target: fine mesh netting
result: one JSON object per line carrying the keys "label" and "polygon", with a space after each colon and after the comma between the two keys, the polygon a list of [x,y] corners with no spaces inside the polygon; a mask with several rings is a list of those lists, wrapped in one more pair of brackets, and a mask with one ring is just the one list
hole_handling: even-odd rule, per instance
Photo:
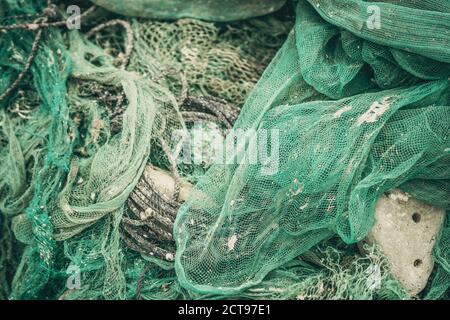
{"label": "fine mesh netting", "polygon": [[214,21],[232,21],[264,15],[276,11],[282,7],[286,0],[267,0],[263,1],[255,0],[248,0],[244,1],[234,0],[190,0],[186,1],[180,0],[167,0],[163,2],[156,0],[136,0],[132,1],[114,0],[93,0],[93,2],[110,10],[118,13],[132,16],[156,18],[163,19],[192,18]]}
{"label": "fine mesh netting", "polygon": [[[180,282],[195,291],[226,293],[238,292],[261,282],[267,274],[333,234],[337,234],[348,244],[362,240],[374,224],[373,212],[376,200],[383,192],[405,183],[422,193],[420,198],[427,200],[435,196],[420,184],[412,184],[411,180],[419,178],[432,185],[448,178],[449,148],[449,94],[448,71],[441,75],[433,73],[434,82],[428,73],[433,67],[436,71],[448,60],[443,53],[437,58],[433,51],[448,50],[445,42],[431,43],[448,34],[448,25],[437,25],[436,38],[428,39],[424,56],[423,41],[416,45],[412,40],[443,13],[430,11],[425,15],[413,15],[415,11],[392,4],[384,4],[394,11],[409,13],[405,18],[414,21],[414,34],[410,34],[409,25],[382,15],[385,26],[381,33],[365,29],[359,14],[368,3],[360,1],[330,2],[320,1],[300,1],[297,9],[296,24],[283,47],[271,63],[246,102],[234,129],[252,129],[258,132],[276,130],[279,134],[279,170],[273,175],[264,175],[263,165],[252,165],[245,161],[236,165],[214,165],[196,186],[196,192],[207,195],[208,201],[192,196],[180,210],[174,229],[178,247],[176,266]],[[251,157],[251,148],[234,149],[236,158]],[[408,52],[395,48],[408,39]],[[445,209],[449,207],[448,196],[441,199]],[[407,71],[412,65],[418,67],[413,75]],[[424,66],[415,63],[420,53]],[[395,45],[388,47],[393,42],[385,33],[396,39]],[[446,243],[441,242],[437,248],[446,248]],[[445,253],[437,249],[436,253],[442,257]],[[442,191],[448,195],[448,187]]]}
{"label": "fine mesh netting", "polygon": [[[411,295],[391,276],[386,259],[375,247],[360,251],[356,245],[368,235],[374,223],[375,203],[382,194],[396,187],[427,203],[450,211],[450,85],[450,7],[446,1],[324,1],[320,0],[278,1],[162,1],[82,1],[82,29],[69,31],[65,25],[67,2],[50,1],[0,0],[0,299],[332,299],[408,299]],[[448,298],[450,282],[449,227],[447,218],[433,252],[435,267],[421,298],[434,299]],[[194,157],[202,154],[202,163],[178,163],[173,151],[182,147],[182,140],[174,133],[190,134],[201,130],[204,140],[191,151]],[[213,137],[224,137],[232,127],[237,136],[226,155],[232,160],[220,163],[213,153],[223,145]],[[367,21],[372,4],[379,8],[381,28],[368,28]],[[258,145],[256,164],[252,137],[264,137],[267,143]],[[80,276],[75,289],[70,284],[74,276]],[[34,27],[20,27],[20,23],[34,23]]]}

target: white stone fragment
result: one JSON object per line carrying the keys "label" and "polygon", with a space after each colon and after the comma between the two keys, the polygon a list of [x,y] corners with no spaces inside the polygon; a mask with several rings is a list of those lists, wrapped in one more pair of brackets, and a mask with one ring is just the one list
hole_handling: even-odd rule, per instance
{"label": "white stone fragment", "polygon": [[428,205],[409,196],[400,190],[394,188],[388,196],[384,195],[377,201],[375,214],[376,222],[368,237],[363,241],[369,244],[378,246],[387,258],[392,275],[408,290],[411,295],[415,295],[422,291],[426,285],[433,268],[432,250],[445,218],[445,210]]}

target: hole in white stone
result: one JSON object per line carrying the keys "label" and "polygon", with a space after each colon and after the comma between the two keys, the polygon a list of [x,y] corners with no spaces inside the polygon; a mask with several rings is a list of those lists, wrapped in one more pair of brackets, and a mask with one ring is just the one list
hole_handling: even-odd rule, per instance
{"label": "hole in white stone", "polygon": [[413,267],[418,267],[422,265],[422,260],[420,259],[416,259],[413,264],[415,266]]}
{"label": "hole in white stone", "polygon": [[418,213],[416,212],[412,214],[412,219],[415,223],[419,223],[421,219],[421,215]]}

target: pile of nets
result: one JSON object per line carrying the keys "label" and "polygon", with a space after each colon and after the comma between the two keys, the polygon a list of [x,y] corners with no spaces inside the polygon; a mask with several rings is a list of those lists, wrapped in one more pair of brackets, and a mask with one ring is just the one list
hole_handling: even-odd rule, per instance
{"label": "pile of nets", "polygon": [[[396,187],[427,203],[450,210],[450,5],[445,1],[331,1],[319,0],[277,1],[207,1],[99,0],[81,3],[81,29],[67,30],[67,1],[0,0],[0,299],[207,299],[234,298],[265,299],[411,299],[407,291],[390,275],[386,260],[374,247],[361,254],[356,244],[367,236],[374,223],[375,202],[385,192]],[[177,163],[172,151],[181,146],[173,133],[192,131],[201,119],[209,130],[225,135],[231,127],[240,135],[228,154],[232,162]],[[435,299],[450,298],[450,226],[447,218],[434,250],[435,270],[420,298]],[[155,168],[173,185],[167,193],[145,176]],[[277,155],[254,162],[253,136],[266,137],[270,143],[258,144],[258,155]],[[375,6],[379,25],[371,23]],[[131,226],[132,242],[123,229]]]}

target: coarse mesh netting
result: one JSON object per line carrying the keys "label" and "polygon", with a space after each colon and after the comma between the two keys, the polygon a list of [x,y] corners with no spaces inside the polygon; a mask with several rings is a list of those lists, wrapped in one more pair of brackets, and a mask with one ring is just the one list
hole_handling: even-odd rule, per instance
{"label": "coarse mesh netting", "polygon": [[[227,299],[410,299],[406,290],[391,276],[384,255],[372,247],[361,253],[356,244],[373,228],[375,203],[384,192],[398,187],[418,199],[450,211],[450,4],[446,1],[409,1],[315,0],[250,2],[233,11],[236,1],[109,1],[91,1],[115,13],[98,8],[88,17],[83,17],[81,30],[68,31],[66,27],[45,26],[29,69],[13,92],[0,100],[0,299]],[[225,135],[231,125],[245,139],[249,135],[266,136],[270,142],[257,155],[277,154],[266,162],[252,163],[252,144],[239,145],[231,151],[232,163],[177,164],[171,152],[180,145],[173,132],[194,130],[200,119],[207,130]],[[10,87],[27,64],[38,30],[15,28],[0,31],[0,95]],[[450,226],[447,218],[433,252],[435,269],[421,298],[438,299],[450,297]],[[0,0],[0,28],[27,20],[40,24],[47,1]],[[381,29],[367,27],[368,7],[375,4],[380,10]],[[78,270],[80,286],[74,290],[67,286],[72,266]],[[54,20],[66,18],[67,1],[58,1]],[[83,12],[92,4],[81,2]]]}

